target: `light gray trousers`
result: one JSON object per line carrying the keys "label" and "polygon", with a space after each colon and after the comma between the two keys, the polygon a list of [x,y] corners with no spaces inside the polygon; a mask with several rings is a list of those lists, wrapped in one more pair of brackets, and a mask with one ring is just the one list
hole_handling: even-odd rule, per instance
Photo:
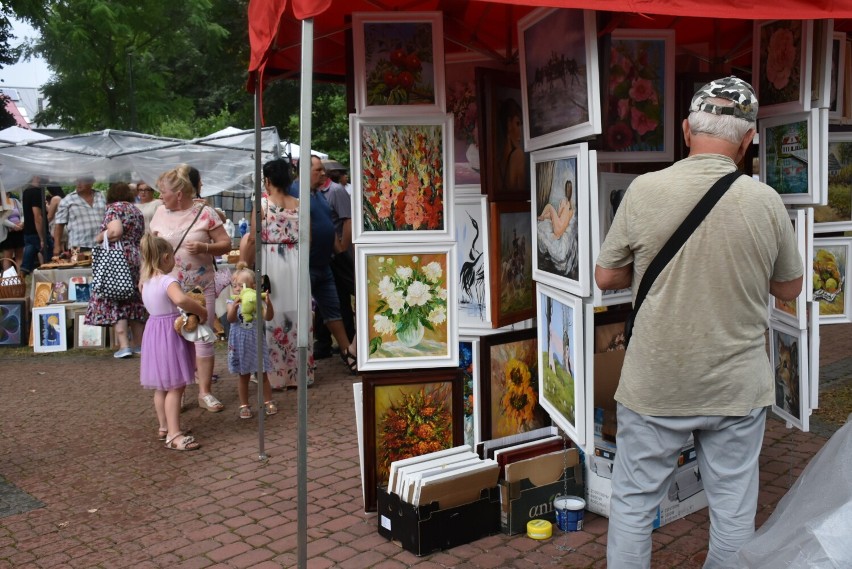
{"label": "light gray trousers", "polygon": [[753,535],[758,493],[758,461],[765,428],[766,408],[754,409],[749,415],[741,417],[716,416],[662,417],[640,415],[618,403],[617,411],[618,431],[612,483],[612,493],[607,541],[608,569],[649,569],[652,549],[652,525],[658,507],[667,493],[677,469],[677,458],[691,433],[694,437],[698,465],[710,509],[710,545],[704,569],[728,568],[733,555]]}

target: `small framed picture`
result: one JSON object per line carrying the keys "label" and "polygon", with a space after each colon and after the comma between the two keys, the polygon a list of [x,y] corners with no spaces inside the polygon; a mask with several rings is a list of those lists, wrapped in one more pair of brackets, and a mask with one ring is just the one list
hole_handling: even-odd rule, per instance
{"label": "small framed picture", "polygon": [[814,301],[819,301],[820,325],[852,322],[852,307],[846,293],[850,275],[850,268],[849,264],[852,259],[852,238],[821,238],[813,240],[812,284]]}
{"label": "small framed picture", "polygon": [[66,323],[65,307],[60,305],[50,305],[43,307],[33,308],[32,312],[34,351],[40,353],[67,351],[67,337],[68,331]]}
{"label": "small framed picture", "polygon": [[25,344],[27,340],[27,308],[25,300],[7,300],[0,300],[0,346],[20,346]]}
{"label": "small framed picture", "polygon": [[770,359],[774,371],[775,403],[771,406],[774,413],[792,425],[806,432],[809,430],[809,420],[810,408],[808,400],[810,387],[809,382],[807,329],[801,330],[780,322],[770,321],[769,329],[770,349]]}
{"label": "small framed picture", "polygon": [[490,220],[492,225],[490,249],[491,261],[491,280],[492,324],[498,328],[533,317],[535,300],[532,267],[532,228],[529,202],[491,202]]}
{"label": "small framed picture", "polygon": [[85,324],[85,313],[76,312],[74,316],[75,320],[75,347],[82,349],[102,349],[106,347],[107,331],[107,327],[96,326]]}
{"label": "small framed picture", "polygon": [[852,132],[828,132],[827,167],[827,205],[819,205],[814,207],[814,231],[818,233],[848,231],[852,230]]}
{"label": "small framed picture", "polygon": [[480,194],[456,194],[454,218],[456,224],[455,234],[458,250],[455,275],[458,289],[458,312],[460,328],[491,328],[491,302],[489,242],[489,223],[487,197]]}
{"label": "small framed picture", "polygon": [[[602,246],[619,206],[632,182],[639,174],[600,172],[597,175],[598,182],[596,191],[590,191],[591,203],[591,241],[592,259],[591,266],[594,267]],[[616,290],[600,290],[593,281],[592,285],[593,301],[596,306],[606,306],[632,302],[632,288]],[[590,165],[596,165],[594,161],[590,160]]]}
{"label": "small framed picture", "polygon": [[[807,321],[806,308],[807,296],[806,292],[807,286],[803,286],[801,291],[797,298],[789,301],[782,300],[770,295],[770,317],[786,323],[799,329],[807,328]],[[806,250],[807,244],[806,233],[807,229],[805,211],[801,209],[788,209],[799,252],[804,264],[808,257]],[[803,274],[807,275],[810,271],[809,266],[805,264]]]}
{"label": "small framed picture", "polygon": [[778,192],[785,204],[796,205],[809,205],[818,204],[820,200],[819,179],[820,122],[819,109],[809,111],[770,117],[759,121],[760,140],[759,151],[760,159],[760,179]]}
{"label": "small framed picture", "polygon": [[480,392],[480,349],[478,336],[460,336],[459,341],[459,367],[462,371],[463,391],[463,397],[462,401],[464,422],[464,443],[473,448],[481,441],[480,428],[480,417],[481,413],[479,404]]}
{"label": "small framed picture", "polygon": [[423,116],[430,113],[446,111],[444,82],[443,23],[442,12],[354,12],[352,16],[354,59],[355,107],[360,116],[395,114]]}
{"label": "small framed picture", "polygon": [[[813,27],[813,20],[771,20],[773,21],[755,21],[753,37],[753,83],[759,103],[758,118],[762,119],[768,117],[806,111],[811,109],[811,58]],[[761,147],[764,140],[761,132]]]}

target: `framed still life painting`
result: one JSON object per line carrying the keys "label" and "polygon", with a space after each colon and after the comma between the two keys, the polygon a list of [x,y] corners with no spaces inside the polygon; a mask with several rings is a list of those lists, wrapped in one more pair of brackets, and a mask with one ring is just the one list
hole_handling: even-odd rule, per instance
{"label": "framed still life painting", "polygon": [[67,331],[65,307],[60,305],[50,305],[43,307],[32,308],[32,320],[34,347],[35,353],[47,353],[67,350]]}
{"label": "framed still life painting", "polygon": [[383,242],[413,242],[443,240],[451,241],[453,233],[452,214],[453,176],[448,157],[452,155],[451,121],[453,115],[445,114],[428,117],[362,117],[352,114],[350,118],[351,141],[355,175],[353,179],[353,239],[354,243]]}
{"label": "framed still life painting", "polygon": [[0,346],[20,346],[26,343],[27,337],[27,310],[26,301],[22,300],[14,300],[4,299],[0,301]]}
{"label": "framed still life painting", "polygon": [[489,223],[487,197],[480,194],[456,194],[454,218],[456,224],[455,233],[458,251],[455,277],[457,281],[459,328],[491,328],[491,307]]}
{"label": "framed still life painting", "polygon": [[601,130],[596,25],[596,16],[594,10],[541,8],[532,12],[518,22],[518,38],[521,66],[522,97],[524,113],[524,143],[527,150],[534,150],[599,134]]}
{"label": "framed still life painting", "polygon": [[538,367],[541,405],[549,414],[553,422],[564,431],[581,449],[586,441],[584,348],[584,310],[582,298],[571,295],[546,285],[540,285],[537,289],[538,355]]}
{"label": "framed still life painting", "polygon": [[762,119],[766,117],[810,110],[811,94],[811,57],[813,20],[774,20],[772,21],[755,21],[753,37],[754,38],[752,67],[753,75],[752,83],[759,101],[758,118]]}
{"label": "framed still life painting", "polygon": [[531,318],[534,314],[534,285],[532,269],[532,228],[529,202],[492,202],[490,214],[491,228],[490,236],[491,274],[491,320],[494,327],[500,327]]}
{"label": "framed still life painting", "polygon": [[[806,301],[807,302],[806,286],[803,286],[801,291],[797,298],[789,301],[782,300],[770,295],[770,317],[793,326],[798,329],[803,329],[807,327]],[[807,227],[804,209],[788,209],[796,240],[797,246],[804,263],[804,273],[806,276],[809,272],[807,261],[808,256],[806,252],[807,242],[806,235]]]}
{"label": "framed still life painting", "polygon": [[815,109],[810,111],[766,118],[759,121],[760,145],[759,144],[760,179],[778,192],[785,204],[818,204],[820,200],[819,179],[819,129],[820,123],[819,110]]}
{"label": "framed still life painting", "polygon": [[849,299],[846,295],[850,274],[850,268],[849,263],[852,258],[852,238],[821,238],[813,240],[813,262],[812,277],[813,297],[814,301],[819,303],[820,325],[852,322],[852,307]]}
{"label": "framed still life painting", "polygon": [[818,233],[848,231],[852,230],[852,132],[828,132],[827,165],[827,205],[819,205],[814,207],[814,231]]}
{"label": "framed still life painting", "polygon": [[532,152],[532,181],[534,188],[531,210],[535,218],[530,221],[536,226],[532,235],[533,245],[533,278],[579,296],[587,296],[590,290],[589,233],[589,152],[587,143],[571,145]]}
{"label": "framed still life painting", "polygon": [[674,119],[675,31],[669,30],[615,29],[609,36],[604,57],[602,86],[603,102],[602,106],[603,120],[601,143],[598,148],[600,161],[613,162],[671,162],[674,158]]}
{"label": "framed still life painting", "polygon": [[388,484],[391,462],[463,445],[462,386],[461,371],[457,367],[448,369],[412,370],[393,372],[374,372],[363,375],[365,471],[365,511],[376,511],[376,488]]}
{"label": "framed still life painting", "polygon": [[456,243],[377,245],[356,245],[356,279],[365,286],[358,286],[356,307],[357,327],[362,332],[357,335],[358,365],[359,371],[458,366],[458,327],[453,269],[456,265]]}
{"label": "framed still life painting", "polygon": [[[619,206],[632,182],[639,174],[599,172],[597,176],[598,180],[596,191],[590,192],[591,202],[591,248],[592,254],[591,267],[595,264],[605,238],[608,232]],[[601,290],[594,282],[592,277],[592,293],[595,306],[607,306],[632,302],[632,288],[616,290]],[[590,164],[594,163],[590,158]]]}
{"label": "framed still life painting", "polygon": [[391,114],[422,115],[432,112],[445,112],[443,37],[443,21],[441,12],[354,12],[352,16],[355,100],[356,112],[362,116]]}
{"label": "framed still life painting", "polygon": [[489,440],[533,430],[551,424],[547,414],[541,406],[539,400],[537,332],[534,328],[483,336],[480,341],[480,387],[481,399],[479,403],[482,415],[481,428],[481,440]]}
{"label": "framed still life painting", "polygon": [[462,399],[464,424],[464,443],[473,448],[481,440],[480,431],[481,412],[479,403],[480,381],[480,349],[478,336],[460,336],[459,341],[459,367],[462,372],[463,401]]}
{"label": "framed still life painting", "polygon": [[810,407],[808,402],[810,388],[809,383],[807,330],[801,330],[780,322],[769,321],[770,359],[774,374],[775,402],[771,407],[774,413],[792,425],[806,432],[809,430],[809,421]]}

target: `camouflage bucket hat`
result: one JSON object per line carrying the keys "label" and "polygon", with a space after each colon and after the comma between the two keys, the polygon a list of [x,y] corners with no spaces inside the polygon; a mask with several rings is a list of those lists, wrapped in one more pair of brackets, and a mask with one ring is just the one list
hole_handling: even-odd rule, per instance
{"label": "camouflage bucket hat", "polygon": [[[758,103],[754,90],[750,84],[734,76],[730,76],[712,81],[701,88],[693,96],[690,107],[690,112],[702,111],[717,115],[730,115],[751,122],[757,121]],[[716,105],[706,100],[713,98],[719,98],[732,101],[734,105],[729,107]]]}

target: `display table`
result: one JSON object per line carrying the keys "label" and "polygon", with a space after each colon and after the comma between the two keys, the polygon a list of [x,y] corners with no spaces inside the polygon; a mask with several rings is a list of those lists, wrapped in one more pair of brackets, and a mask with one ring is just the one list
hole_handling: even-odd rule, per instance
{"label": "display table", "polygon": [[45,283],[54,284],[58,282],[63,282],[68,284],[73,277],[84,277],[90,282],[92,274],[92,268],[90,267],[75,267],[56,269],[37,269],[32,272],[32,285],[29,291],[31,306],[36,306],[35,301],[36,293],[39,288],[39,283]]}

